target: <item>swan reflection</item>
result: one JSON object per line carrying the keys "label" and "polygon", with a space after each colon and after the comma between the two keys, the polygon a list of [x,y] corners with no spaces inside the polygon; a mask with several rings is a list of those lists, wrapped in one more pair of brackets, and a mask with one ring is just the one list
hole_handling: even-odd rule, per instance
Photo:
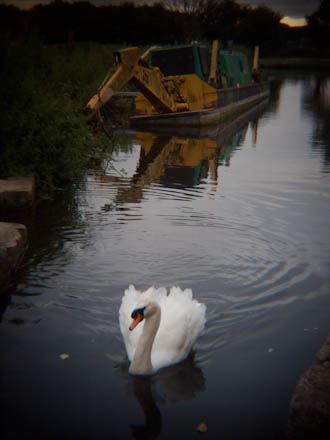
{"label": "swan reflection", "polygon": [[204,375],[200,367],[197,366],[194,359],[194,353],[191,353],[187,359],[180,363],[162,370],[154,376],[130,376],[128,373],[128,364],[122,367],[121,371],[125,376],[127,380],[127,387],[128,393],[133,395],[141,408],[145,417],[144,424],[139,425],[131,424],[133,438],[140,439],[155,439],[159,437],[162,429],[162,417],[158,405],[166,403],[177,403],[181,401],[193,400],[197,394],[206,391],[206,383]]}
{"label": "swan reflection", "polygon": [[132,384],[134,394],[143,411],[145,418],[145,425],[131,425],[133,437],[137,439],[156,439],[160,435],[162,426],[162,418],[159,409],[155,403],[153,396],[150,377],[134,377]]}

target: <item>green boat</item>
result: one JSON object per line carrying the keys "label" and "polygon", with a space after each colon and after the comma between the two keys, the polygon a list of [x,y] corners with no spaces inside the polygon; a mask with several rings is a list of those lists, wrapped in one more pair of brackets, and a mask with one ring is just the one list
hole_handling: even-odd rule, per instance
{"label": "green boat", "polygon": [[129,83],[133,84],[139,92],[135,99],[135,113],[130,119],[133,126],[141,125],[194,126],[212,124],[236,115],[247,110],[258,102],[268,99],[270,91],[269,82],[263,80],[258,67],[259,49],[255,48],[252,68],[250,68],[245,54],[227,49],[219,49],[218,41],[214,41],[211,46],[198,43],[186,45],[166,47],[152,47],[141,56],[138,48],[128,48],[114,52],[115,66],[115,72],[106,77],[98,91],[87,104],[87,108],[92,111],[96,111],[106,103],[115,94],[119,92]]}

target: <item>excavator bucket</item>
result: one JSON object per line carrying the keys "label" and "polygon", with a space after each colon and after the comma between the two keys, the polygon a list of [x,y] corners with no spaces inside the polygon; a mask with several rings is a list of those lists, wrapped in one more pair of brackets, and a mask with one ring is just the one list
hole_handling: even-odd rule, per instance
{"label": "excavator bucket", "polygon": [[163,76],[159,69],[150,67],[147,61],[149,52],[155,48],[151,48],[140,57],[139,49],[134,47],[121,50],[114,52],[114,57],[116,69],[112,75],[108,75],[100,87],[98,91],[90,100],[86,106],[87,110],[95,111],[105,104],[115,93],[120,91],[128,82],[132,82],[136,87],[159,113],[172,112],[177,110],[177,106],[172,96],[169,94],[162,81]]}

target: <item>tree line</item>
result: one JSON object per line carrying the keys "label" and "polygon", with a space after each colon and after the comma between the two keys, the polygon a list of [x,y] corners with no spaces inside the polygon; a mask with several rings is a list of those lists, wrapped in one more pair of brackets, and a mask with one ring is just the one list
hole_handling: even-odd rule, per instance
{"label": "tree line", "polygon": [[169,44],[189,42],[193,40],[209,40],[218,39],[223,42],[231,40],[238,44],[252,45],[259,44],[264,55],[269,55],[284,47],[288,41],[309,39],[315,48],[329,51],[330,42],[329,21],[330,0],[321,0],[319,9],[307,18],[308,26],[301,28],[291,28],[281,23],[282,15],[266,6],[253,7],[241,4],[235,0],[168,0],[150,5],[138,5],[129,1],[118,5],[96,6],[86,1],[80,1],[69,3],[62,0],[56,0],[47,5],[35,5],[31,10],[20,10],[12,6],[0,5],[0,25],[3,32],[19,31],[23,33],[36,32],[45,43],[65,43],[73,41],[94,41],[102,43],[126,43],[130,45]]}

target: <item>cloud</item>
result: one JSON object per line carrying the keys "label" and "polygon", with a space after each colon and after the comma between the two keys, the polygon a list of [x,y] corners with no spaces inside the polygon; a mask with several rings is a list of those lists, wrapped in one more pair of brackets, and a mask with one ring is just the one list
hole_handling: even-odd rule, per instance
{"label": "cloud", "polygon": [[296,18],[302,18],[314,12],[319,8],[320,2],[319,0],[239,0],[238,2],[242,4],[247,4],[251,6],[259,6],[263,4],[270,7],[270,8],[279,12],[283,15]]}

